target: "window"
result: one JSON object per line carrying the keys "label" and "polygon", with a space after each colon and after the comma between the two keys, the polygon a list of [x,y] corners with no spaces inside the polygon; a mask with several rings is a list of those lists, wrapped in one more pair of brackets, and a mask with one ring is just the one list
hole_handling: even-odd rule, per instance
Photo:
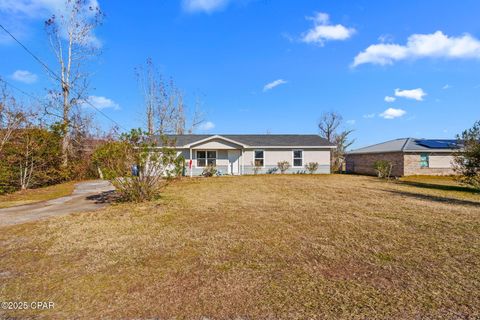
{"label": "window", "polygon": [[422,153],[420,156],[420,167],[423,168],[428,168],[429,166],[429,154],[425,153]]}
{"label": "window", "polygon": [[207,151],[201,150],[203,151],[198,150],[200,151],[197,151],[197,167],[216,166],[216,155],[217,157],[216,151]]}
{"label": "window", "polygon": [[264,165],[264,151],[262,150],[255,150],[254,153],[254,165],[256,166],[263,167]]}
{"label": "window", "polygon": [[293,167],[303,167],[303,151],[301,150],[293,150]]}

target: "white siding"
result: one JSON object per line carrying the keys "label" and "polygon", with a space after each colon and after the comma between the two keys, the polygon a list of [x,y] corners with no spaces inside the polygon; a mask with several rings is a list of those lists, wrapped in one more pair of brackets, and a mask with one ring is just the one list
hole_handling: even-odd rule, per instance
{"label": "white siding", "polygon": [[212,139],[202,143],[192,146],[192,149],[210,150],[227,149],[240,149],[241,147],[235,144],[219,139]]}
{"label": "white siding", "polygon": [[304,164],[306,164],[310,162],[316,162],[320,165],[330,165],[330,149],[326,150],[325,149],[321,150],[315,149],[317,150],[313,150],[309,149],[308,150],[304,150]]}
{"label": "white siding", "polygon": [[[303,150],[303,163],[304,165],[309,162],[316,162],[320,165],[330,165],[330,149],[306,149],[293,148],[289,149],[258,149],[259,150],[264,150],[264,162],[265,166],[276,166],[278,162],[284,161],[288,161],[293,166],[293,150]],[[249,149],[244,151],[244,165],[252,165],[254,158],[254,150],[258,150],[256,149]]]}
{"label": "white siding", "polygon": [[433,156],[429,156],[429,167],[432,168],[452,168],[453,158],[454,157],[450,155],[446,156],[440,156],[437,155]]}

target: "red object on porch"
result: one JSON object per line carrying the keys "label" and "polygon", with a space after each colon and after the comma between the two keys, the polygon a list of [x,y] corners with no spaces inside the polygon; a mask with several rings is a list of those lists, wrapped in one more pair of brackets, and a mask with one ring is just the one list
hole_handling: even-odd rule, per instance
{"label": "red object on porch", "polygon": [[193,168],[192,167],[192,162],[193,164],[192,159],[190,159],[189,164],[189,169]]}

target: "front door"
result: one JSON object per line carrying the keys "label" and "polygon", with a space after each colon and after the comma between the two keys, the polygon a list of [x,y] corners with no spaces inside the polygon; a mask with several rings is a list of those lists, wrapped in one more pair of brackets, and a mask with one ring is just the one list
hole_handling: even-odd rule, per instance
{"label": "front door", "polygon": [[233,175],[237,175],[239,174],[239,170],[240,160],[239,162],[240,154],[240,150],[228,150],[228,158],[229,164],[228,169],[228,173]]}

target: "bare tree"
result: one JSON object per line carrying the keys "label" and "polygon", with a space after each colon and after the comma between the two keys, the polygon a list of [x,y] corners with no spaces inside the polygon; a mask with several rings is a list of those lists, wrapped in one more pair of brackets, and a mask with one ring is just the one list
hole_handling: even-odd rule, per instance
{"label": "bare tree", "polygon": [[158,75],[154,66],[151,58],[148,58],[146,62],[146,67],[141,67],[135,68],[135,73],[138,81],[141,88],[145,106],[145,116],[147,132],[149,135],[153,135],[155,133],[154,116],[154,111],[159,95],[163,90],[161,81],[158,81]]}
{"label": "bare tree", "polygon": [[60,75],[48,73],[60,87],[53,92],[58,92],[60,97],[59,106],[61,110],[62,138],[62,162],[64,167],[68,166],[69,152],[71,141],[70,126],[73,107],[82,103],[87,99],[88,79],[89,77],[85,67],[92,58],[99,54],[99,45],[94,33],[95,28],[102,22],[103,14],[98,6],[93,5],[95,2],[84,0],[66,0],[64,7],[59,15],[54,15],[45,22],[46,30],[49,37],[51,48],[55,55],[58,64]]}
{"label": "bare tree", "polygon": [[[179,134],[192,133],[196,127],[200,125],[203,121],[203,117],[196,107],[190,122],[188,120],[188,109],[185,103],[184,94],[176,85],[172,79],[166,81],[158,71],[155,66],[151,58],[148,58],[145,65],[135,69],[135,73],[137,77],[142,93],[144,99],[144,103],[146,130],[149,135],[158,134]],[[196,104],[199,105],[198,99]]]}
{"label": "bare tree", "polygon": [[5,85],[0,88],[1,92],[0,93],[0,155],[2,154],[2,150],[5,145],[10,139],[12,135],[22,124],[25,120],[25,113],[24,113],[14,97],[6,90]]}
{"label": "bare tree", "polygon": [[354,130],[346,130],[338,131],[342,125],[343,121],[343,117],[339,114],[335,112],[326,112],[321,115],[318,125],[320,131],[320,135],[336,146],[336,149],[332,152],[331,156],[332,164],[332,169],[335,171],[341,171],[343,164],[346,150],[353,144],[355,140],[349,139]]}
{"label": "bare tree", "polygon": [[350,135],[355,131],[353,130],[344,130],[334,135],[334,144],[337,146],[333,153],[333,157],[334,163],[333,161],[334,170],[338,171],[342,171],[343,164],[345,160],[345,154],[347,150],[355,141],[354,139],[350,139]]}
{"label": "bare tree", "polygon": [[342,123],[343,117],[339,114],[335,112],[323,112],[318,123],[318,127],[320,131],[320,136],[328,140],[329,142],[334,143],[335,134]]}
{"label": "bare tree", "polygon": [[205,122],[205,119],[204,114],[201,110],[201,101],[197,96],[195,103],[195,107],[193,115],[191,120],[189,126],[187,133],[192,134],[201,124]]}

